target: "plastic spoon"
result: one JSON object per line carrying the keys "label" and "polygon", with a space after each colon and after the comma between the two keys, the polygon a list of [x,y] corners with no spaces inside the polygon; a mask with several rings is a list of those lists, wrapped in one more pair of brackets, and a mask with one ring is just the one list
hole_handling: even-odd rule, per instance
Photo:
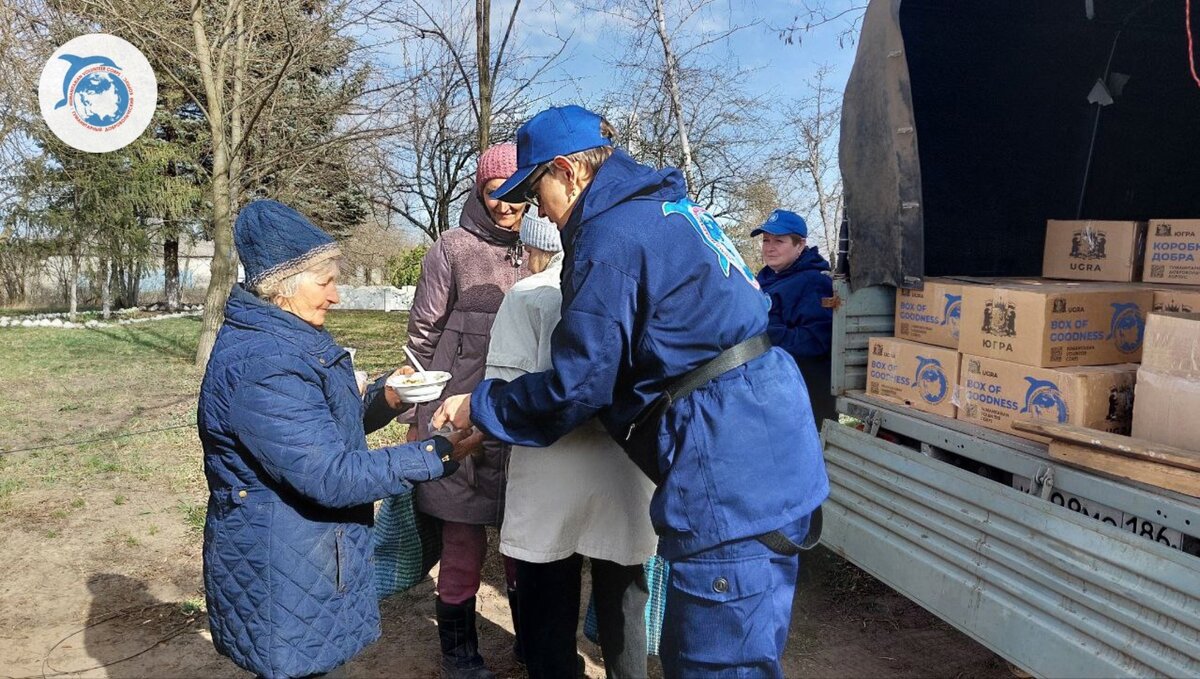
{"label": "plastic spoon", "polygon": [[417,370],[423,374],[427,372],[425,369],[415,356],[407,346],[405,346],[404,351],[410,361]]}

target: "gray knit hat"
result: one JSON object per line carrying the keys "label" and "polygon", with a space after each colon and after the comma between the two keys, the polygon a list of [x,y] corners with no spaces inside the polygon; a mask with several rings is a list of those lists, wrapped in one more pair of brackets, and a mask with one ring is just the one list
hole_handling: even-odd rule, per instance
{"label": "gray knit hat", "polygon": [[523,217],[520,232],[520,239],[525,245],[548,252],[559,252],[563,249],[558,229],[553,223],[527,211]]}

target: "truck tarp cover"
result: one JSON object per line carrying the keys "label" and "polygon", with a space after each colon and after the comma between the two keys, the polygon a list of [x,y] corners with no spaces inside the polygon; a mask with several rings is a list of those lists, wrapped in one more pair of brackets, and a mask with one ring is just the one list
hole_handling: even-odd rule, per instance
{"label": "truck tarp cover", "polygon": [[926,275],[1039,275],[1046,219],[1140,219],[1200,217],[1200,90],[1190,69],[1184,0],[871,0],[865,16],[855,62],[844,96],[839,159],[844,179],[851,283],[854,288],[877,284],[917,287]]}

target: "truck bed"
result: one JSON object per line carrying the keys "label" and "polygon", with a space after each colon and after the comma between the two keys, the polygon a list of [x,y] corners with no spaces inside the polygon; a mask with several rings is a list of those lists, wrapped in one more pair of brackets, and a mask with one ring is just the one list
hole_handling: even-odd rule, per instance
{"label": "truck bed", "polygon": [[[1200,500],[1066,465],[1049,459],[1045,445],[961,421],[917,411],[863,394],[868,337],[891,334],[894,292],[883,285],[850,292],[845,280],[835,280],[834,370],[832,378],[840,412],[857,422],[824,421],[822,436],[831,483],[823,542],[830,548],[1033,675],[1050,677],[1109,676],[1200,676],[1200,559],[1184,550],[1195,551],[1196,543],[1186,536],[1200,533]],[[1012,488],[1012,476],[1028,479],[1028,493]],[[1096,510],[1118,517],[1106,524]]]}

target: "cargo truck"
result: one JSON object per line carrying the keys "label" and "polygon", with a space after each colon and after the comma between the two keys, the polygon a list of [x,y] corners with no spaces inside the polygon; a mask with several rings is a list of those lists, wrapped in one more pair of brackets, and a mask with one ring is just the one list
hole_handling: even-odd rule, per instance
{"label": "cargo truck", "polygon": [[1045,677],[1200,676],[1200,564],[1193,536],[1200,536],[1200,502],[1195,498],[1058,463],[1048,457],[1046,445],[950,418],[926,414],[865,395],[868,339],[892,334],[896,289],[917,289],[931,276],[1039,276],[1047,219],[1129,219],[1200,217],[1200,89],[1189,0],[871,0],[864,14],[855,62],[844,95],[840,148],[846,207],[835,277],[835,318],[831,388],[841,417],[823,421],[822,438],[833,491],[825,507],[824,544],[1032,675]]}

